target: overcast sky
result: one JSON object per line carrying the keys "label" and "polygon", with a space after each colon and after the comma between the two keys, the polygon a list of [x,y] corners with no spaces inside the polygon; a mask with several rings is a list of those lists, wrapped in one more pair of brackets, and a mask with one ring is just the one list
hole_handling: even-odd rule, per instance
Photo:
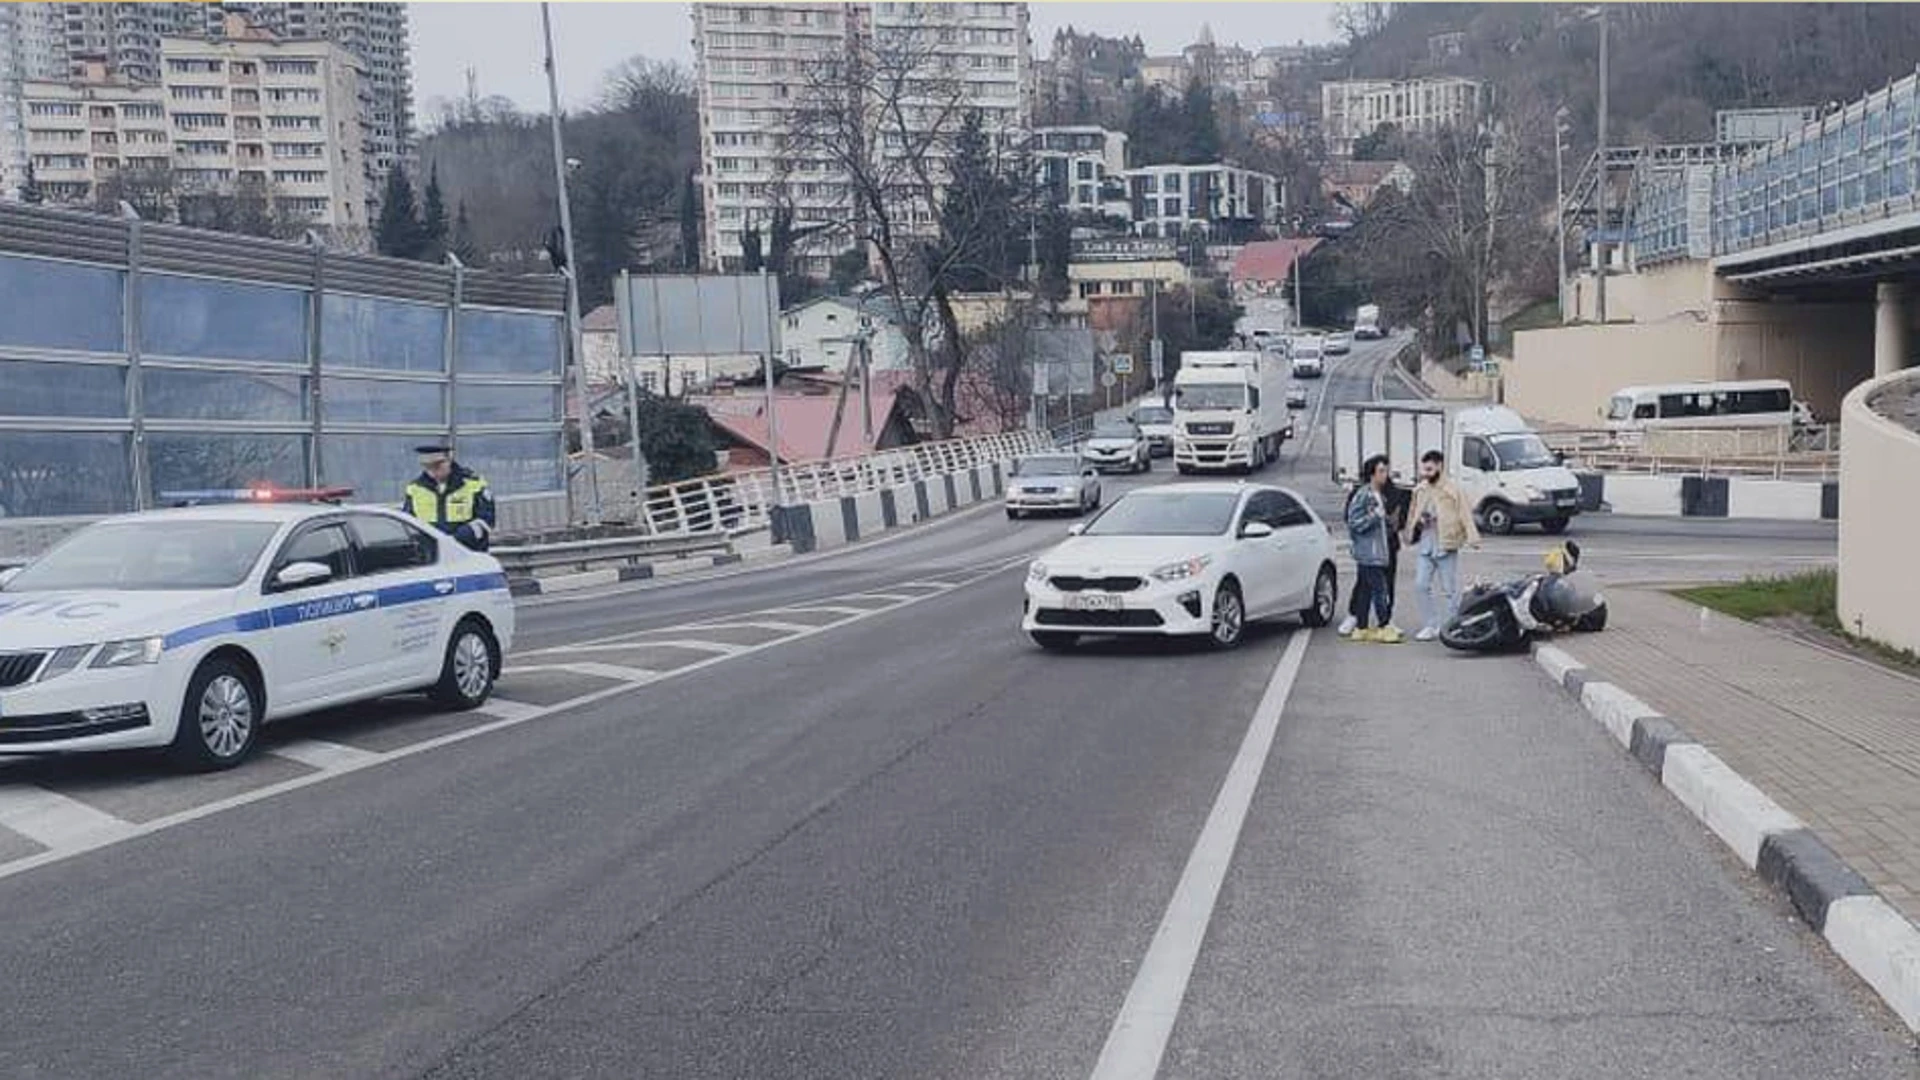
{"label": "overcast sky", "polygon": [[[474,68],[480,95],[504,95],[527,109],[545,111],[546,99],[538,3],[415,3],[410,6],[415,89],[420,121],[430,121],[435,98],[458,98],[466,93],[466,69]],[[1031,4],[1033,45],[1038,56],[1045,57],[1055,30],[1068,25],[1113,36],[1140,34],[1150,53],[1172,53],[1195,39],[1203,22],[1210,24],[1220,44],[1268,45],[1331,40],[1332,3],[1256,2],[1036,2]],[[552,11],[563,101],[571,109],[591,99],[607,70],[635,54],[692,64],[691,22],[687,3],[560,3]]]}

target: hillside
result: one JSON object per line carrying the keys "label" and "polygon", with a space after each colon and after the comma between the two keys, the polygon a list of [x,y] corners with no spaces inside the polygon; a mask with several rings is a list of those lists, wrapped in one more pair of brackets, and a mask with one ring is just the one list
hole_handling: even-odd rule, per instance
{"label": "hillside", "polygon": [[[1716,109],[1808,105],[1847,100],[1912,72],[1920,55],[1920,19],[1908,4],[1610,4],[1611,123],[1615,141],[1710,141]],[[1549,100],[1570,109],[1576,146],[1591,142],[1597,109],[1597,30],[1573,5],[1435,3],[1393,5],[1374,30],[1353,42],[1350,65],[1353,76],[1394,78],[1426,74],[1458,74],[1490,81],[1498,94]],[[1452,31],[1464,33],[1460,55],[1437,60],[1429,53],[1430,36]]]}

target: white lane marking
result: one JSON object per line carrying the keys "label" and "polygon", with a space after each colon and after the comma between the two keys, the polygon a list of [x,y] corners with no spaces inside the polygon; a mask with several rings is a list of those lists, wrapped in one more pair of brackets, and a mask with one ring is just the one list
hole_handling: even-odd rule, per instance
{"label": "white lane marking", "polygon": [[873,609],[825,604],[813,604],[809,605],[796,605],[768,610],[771,614],[793,614],[815,612],[853,616],[873,613]]}
{"label": "white lane marking", "polygon": [[312,739],[301,739],[271,747],[270,753],[316,769],[335,770],[367,764],[380,757],[379,753],[347,745]]}
{"label": "white lane marking", "polygon": [[1153,1080],[1158,1071],[1264,766],[1311,635],[1307,630],[1296,630],[1271,678],[1155,934],[1091,1074],[1093,1080]]}
{"label": "white lane marking", "polygon": [[[492,716],[509,723],[516,723],[531,719],[544,713],[549,707],[538,706],[516,701],[494,697],[472,711]],[[555,670],[565,670],[556,666]]]}
{"label": "white lane marking", "polygon": [[654,670],[621,665],[587,662],[565,665],[571,670],[581,674],[630,682],[650,682],[659,678],[661,672]]}
{"label": "white lane marking", "polygon": [[900,594],[881,592],[868,592],[847,596],[842,599],[859,599],[880,600],[895,603],[903,602],[914,597],[910,594]]}
{"label": "white lane marking", "polygon": [[680,629],[690,632],[744,628],[754,628],[772,630],[784,633],[798,633],[816,628],[805,624],[784,622],[772,620],[755,619],[747,621],[720,623],[694,624]]}
{"label": "white lane marking", "polygon": [[[623,642],[553,648],[526,655],[552,656],[564,654],[599,653],[615,653],[650,647],[668,647],[685,648],[717,653],[731,653],[741,651],[745,646],[697,638],[698,631],[706,628],[675,628],[670,631],[658,631],[657,633],[685,633],[691,636],[683,638],[653,638]],[[514,670],[534,670],[529,667],[516,666]],[[561,664],[556,666],[565,667],[574,665]]]}
{"label": "white lane marking", "polygon": [[0,825],[56,852],[82,850],[131,835],[136,828],[134,824],[65,795],[35,786],[0,788]]}
{"label": "white lane marking", "polygon": [[[651,683],[622,682],[547,706],[536,706],[494,697],[473,712],[498,718],[375,755],[362,764],[312,772],[139,823],[128,823],[45,789],[0,786],[0,824],[37,840],[33,834],[7,820],[8,806],[19,806],[29,826],[36,820],[34,807],[49,806],[55,813],[49,825],[58,825],[62,847],[43,843],[49,850],[0,864],[1,880],[125,840],[148,835],[325,782],[340,776],[471,740],[554,714],[580,708],[728,662],[735,658],[843,629],[858,619],[799,630],[791,635],[746,648],[739,654],[719,655],[664,673]],[[863,613],[863,618],[889,614],[945,594],[944,590],[896,606]],[[968,585],[1014,567],[1015,561],[981,572]]]}

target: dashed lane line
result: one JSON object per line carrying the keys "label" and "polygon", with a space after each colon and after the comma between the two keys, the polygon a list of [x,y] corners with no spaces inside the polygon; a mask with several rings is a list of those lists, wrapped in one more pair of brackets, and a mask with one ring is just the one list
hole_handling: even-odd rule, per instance
{"label": "dashed lane line", "polygon": [[623,681],[549,705],[540,706],[494,697],[472,711],[493,719],[390,750],[337,754],[318,749],[319,739],[290,743],[295,753],[327,758],[329,764],[303,774],[134,824],[56,791],[34,785],[0,786],[0,825],[46,849],[0,864],[0,879],[13,877],[93,851],[293,792],[357,772],[482,737],[560,713],[575,710],[759,652],[838,630],[864,619],[899,611],[1000,573],[1027,561],[1025,556],[987,566],[968,579],[890,607],[868,610],[829,624],[805,627],[785,636],[659,673],[646,681]]}

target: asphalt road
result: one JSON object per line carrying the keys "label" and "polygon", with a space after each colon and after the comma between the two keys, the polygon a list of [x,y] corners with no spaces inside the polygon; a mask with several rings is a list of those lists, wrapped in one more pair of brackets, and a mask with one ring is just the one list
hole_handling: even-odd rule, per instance
{"label": "asphalt road", "polygon": [[[0,772],[0,817],[23,792],[42,792],[136,827],[74,850],[0,837],[0,955],[12,976],[0,1024],[0,1077],[916,1077],[1155,1076],[1136,1043],[1110,1038],[1122,1014],[1164,1033],[1161,1077],[1916,1077],[1914,1044],[1806,931],[1525,661],[1352,644],[1278,625],[1232,655],[1158,644],[1094,644],[1066,657],[1039,653],[1016,634],[1021,560],[1060,536],[1062,521],[1008,522],[992,507],[874,545],[724,578],[528,604],[524,640],[492,714],[449,717],[397,702],[291,724],[258,762],[219,778],[170,778],[144,759],[94,759]],[[1818,552],[1833,539],[1804,529],[1650,533],[1594,518],[1590,552]],[[1363,346],[1322,383],[1337,398],[1371,396],[1379,355]],[[1325,484],[1305,442],[1269,476]],[[1480,556],[1522,558],[1528,537]],[[315,743],[351,751],[327,766]]]}

